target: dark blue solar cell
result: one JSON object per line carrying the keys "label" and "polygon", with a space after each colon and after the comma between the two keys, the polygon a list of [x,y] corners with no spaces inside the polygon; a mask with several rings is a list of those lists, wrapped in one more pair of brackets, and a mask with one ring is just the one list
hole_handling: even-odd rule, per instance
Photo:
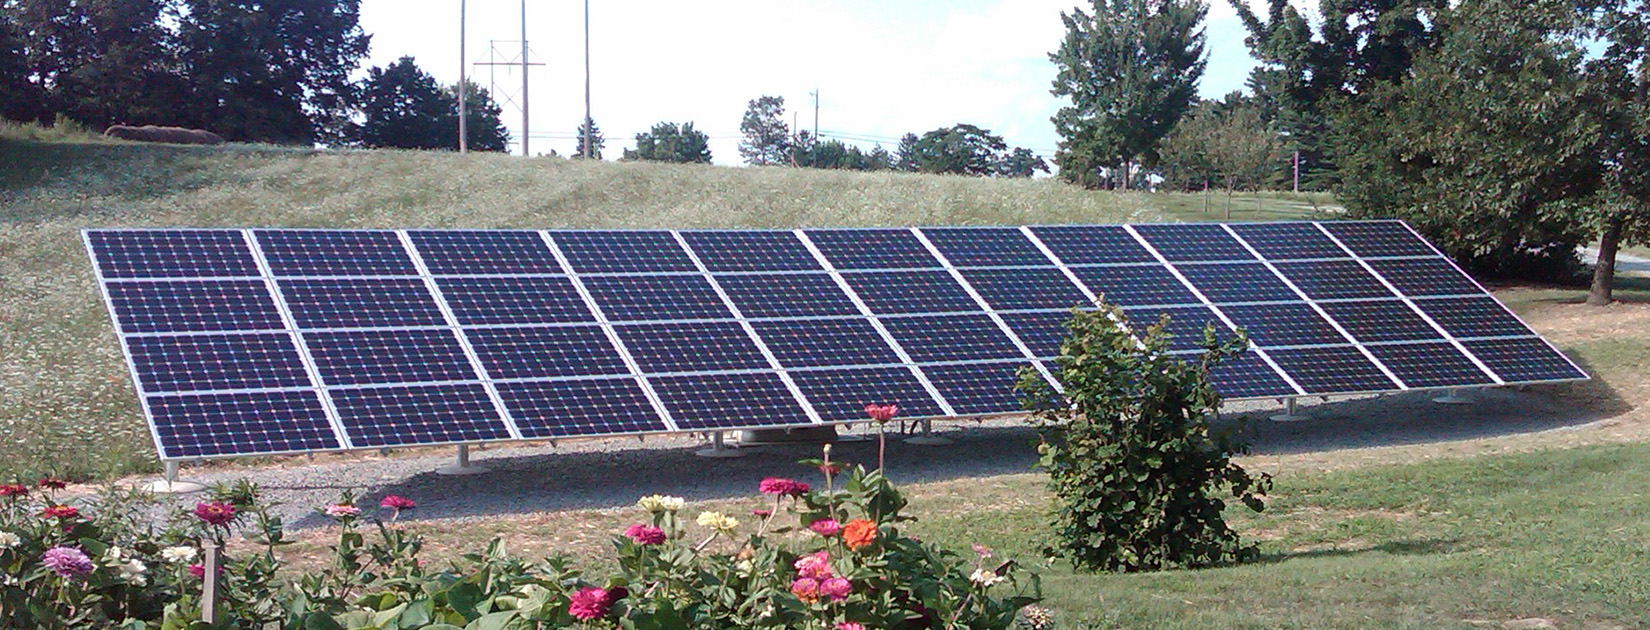
{"label": "dark blue solar cell", "polygon": [[1177,265],[1177,269],[1212,303],[1297,301],[1301,298],[1262,263],[1227,263],[1183,264]]}
{"label": "dark blue solar cell", "polygon": [[1164,267],[1155,265],[1133,266],[1072,267],[1072,271],[1091,291],[1097,294],[1107,303],[1123,307],[1202,303],[1180,281]]}
{"label": "dark blue solar cell", "polygon": [[305,329],[326,328],[383,327],[401,327],[445,325],[446,321],[424,282],[417,279],[284,279],[278,282],[286,302],[298,326]]}
{"label": "dark blue solar cell", "polygon": [[1070,333],[1065,324],[1073,315],[1067,311],[1048,311],[1046,312],[1006,313],[1001,315],[1010,328],[1038,358],[1052,358],[1060,355],[1063,342],[1068,338]]}
{"label": "dark blue solar cell", "polygon": [[106,283],[110,301],[121,330],[126,333],[251,330],[271,330],[284,329],[285,325],[265,283],[260,280],[201,280],[197,281],[147,281]]}
{"label": "dark blue solar cell", "polygon": [[826,229],[806,230],[807,236],[837,269],[883,269],[938,268],[943,266],[908,229]]}
{"label": "dark blue solar cell", "polygon": [[649,378],[651,384],[679,428],[685,430],[807,425],[811,423],[805,411],[775,373],[753,373],[669,376]]}
{"label": "dark blue solar cell", "polygon": [[933,227],[920,230],[954,267],[1005,266],[1044,266],[1054,264],[1018,228],[1004,227],[957,227],[943,228]]}
{"label": "dark blue solar cell", "polygon": [[230,230],[88,230],[86,235],[103,278],[192,278],[215,277],[254,277],[262,275],[241,232]]}
{"label": "dark blue solar cell", "polygon": [[1380,345],[1368,346],[1368,350],[1410,388],[1441,387],[1454,387],[1493,384],[1494,380],[1451,344],[1442,342],[1428,343]]}
{"label": "dark blue solar cell", "polygon": [[890,404],[898,406],[898,417],[927,417],[944,415],[940,407],[908,367],[881,367],[799,371],[790,373],[793,380],[825,422],[843,422],[864,421],[868,419],[865,409],[868,404]]}
{"label": "dark blue solar cell", "polygon": [[597,321],[568,278],[559,276],[532,277],[437,278],[436,282],[448,305],[462,325],[569,323]]}
{"label": "dark blue solar cell", "polygon": [[956,315],[885,318],[881,321],[890,333],[915,362],[930,362],[1020,358],[1024,357],[1008,336],[985,314],[961,314]]}
{"label": "dark blue solar cell", "polygon": [[981,311],[980,307],[946,270],[924,270],[918,271],[864,272],[843,274],[844,278],[864,303],[876,314],[935,313]]}
{"label": "dark blue solar cell", "polygon": [[666,231],[568,231],[552,231],[552,238],[577,273],[689,272],[698,270],[692,260],[672,234]]}
{"label": "dark blue solar cell", "polygon": [[744,317],[750,318],[828,316],[860,316],[858,308],[829,274],[815,274],[749,274],[716,276],[717,281]]}
{"label": "dark blue solar cell", "polygon": [[1102,225],[1098,226],[1036,226],[1031,228],[1033,232],[1065,265],[1156,262],[1155,258],[1131,235],[1121,226]]}
{"label": "dark blue solar cell", "polygon": [[498,392],[523,436],[527,438],[547,438],[658,432],[669,430],[634,378],[614,379],[583,379],[570,381],[501,383],[497,385]]}
{"label": "dark blue solar cell", "polygon": [[1350,260],[1333,260],[1331,261],[1291,262],[1275,263],[1278,270],[1313,300],[1380,298],[1389,298],[1397,296],[1359,264]]}
{"label": "dark blue solar cell", "polygon": [[1233,331],[1208,308],[1203,306],[1184,306],[1180,307],[1158,307],[1124,310],[1129,322],[1138,336],[1144,336],[1146,329],[1160,322],[1163,315],[1171,317],[1164,330],[1169,336],[1169,351],[1192,350],[1201,349],[1206,325],[1213,324],[1217,342],[1223,342],[1233,337]]}
{"label": "dark blue solar cell", "polygon": [[963,276],[994,310],[1023,310],[1089,308],[1094,306],[1076,285],[1058,268],[1045,267],[1040,268],[1006,269],[968,269],[960,271]]}
{"label": "dark blue solar cell", "polygon": [[408,234],[429,272],[434,275],[453,274],[552,274],[563,273],[562,268],[538,232],[523,230],[440,230],[436,231],[410,231]]}
{"label": "dark blue solar cell", "polygon": [[342,449],[317,393],[311,390],[196,395],[151,395],[145,400],[158,438],[161,457],[167,459],[264,454]]}
{"label": "dark blue solar cell", "polygon": [[1336,302],[1319,304],[1323,309],[1358,341],[1364,343],[1398,341],[1442,340],[1443,336],[1408,306],[1405,302],[1398,300],[1382,300],[1378,301]]}
{"label": "dark blue solar cell", "polygon": [[1321,223],[1332,235],[1359,257],[1365,258],[1399,256],[1438,256],[1438,252],[1399,221],[1333,221]]}
{"label": "dark blue solar cell", "polygon": [[1459,298],[1439,298],[1415,300],[1416,304],[1430,317],[1452,336],[1459,338],[1513,336],[1532,336],[1536,334],[1510,313],[1492,297],[1486,295],[1481,297]]}
{"label": "dark blue solar cell", "polygon": [[539,378],[628,374],[628,370],[622,358],[599,326],[560,326],[556,327],[523,327],[466,329],[465,333],[491,379]]}
{"label": "dark blue solar cell", "polygon": [[370,276],[393,275],[406,276],[419,275],[416,267],[397,234],[393,231],[271,230],[255,230],[254,234],[273,274],[277,276]]}
{"label": "dark blue solar cell", "polygon": [[1434,296],[1483,295],[1483,289],[1454,265],[1444,258],[1373,260],[1369,262],[1372,268],[1402,293],[1410,297]]}
{"label": "dark blue solar cell", "polygon": [[958,415],[980,415],[1023,412],[1024,408],[1019,395],[1015,389],[1021,368],[1031,365],[1029,361],[922,366],[921,369]]}
{"label": "dark blue solar cell", "polygon": [[259,334],[160,336],[128,337],[127,344],[133,365],[144,390],[148,393],[243,389],[312,387],[293,339],[286,333],[263,333]]}
{"label": "dark blue solar cell", "polygon": [[671,275],[667,276],[599,276],[583,278],[583,282],[609,321],[639,321],[701,319],[730,319],[734,317],[706,278],[699,275]]}
{"label": "dark blue solar cell", "polygon": [[1308,345],[1332,345],[1349,343],[1347,339],[1338,333],[1329,323],[1306,303],[1224,306],[1220,309],[1239,327],[1243,329],[1254,344],[1262,347]]}
{"label": "dark blue solar cell", "polygon": [[705,323],[644,324],[615,326],[615,330],[644,373],[694,372],[701,371],[767,369],[771,367],[742,327],[734,322],[709,322]]}
{"label": "dark blue solar cell", "polygon": [[467,383],[428,386],[334,389],[329,392],[346,432],[356,447],[386,447],[462,443],[511,439],[508,430],[483,385]]}
{"label": "dark blue solar cell", "polygon": [[753,326],[770,350],[785,368],[901,363],[898,356],[870,323],[864,319],[821,319],[815,320],[754,322]]}
{"label": "dark blue solar cell", "polygon": [[714,231],[685,231],[680,233],[707,269],[713,272],[774,271],[803,271],[824,269],[794,233],[789,231],[747,230],[718,230]]}
{"label": "dark blue solar cell", "polygon": [[1143,224],[1132,226],[1144,239],[1166,259],[1172,262],[1193,261],[1248,261],[1256,258],[1218,224]]}
{"label": "dark blue solar cell", "polygon": [[[1269,365],[1253,352],[1247,352],[1218,363],[1210,372],[1210,382],[1221,397],[1229,399],[1239,399],[1294,396],[1298,393]],[[1181,358],[1189,361],[1197,359],[1194,355]]]}
{"label": "dark blue solar cell", "polygon": [[323,379],[329,386],[476,380],[480,377],[474,371],[452,330],[386,330],[304,333],[305,342]]}
{"label": "dark blue solar cell", "polygon": [[1531,338],[1466,341],[1461,343],[1470,352],[1494,371],[1505,383],[1517,383],[1581,379],[1589,378],[1587,374],[1541,338]]}
{"label": "dark blue solar cell", "polygon": [[1382,392],[1398,389],[1397,384],[1383,374],[1377,366],[1352,346],[1291,349],[1276,349],[1267,351],[1280,368],[1305,389],[1307,394]]}
{"label": "dark blue solar cell", "polygon": [[1231,229],[1235,232],[1264,258],[1268,260],[1339,258],[1349,258],[1350,254],[1337,245],[1312,223],[1294,222],[1256,222],[1230,224]]}

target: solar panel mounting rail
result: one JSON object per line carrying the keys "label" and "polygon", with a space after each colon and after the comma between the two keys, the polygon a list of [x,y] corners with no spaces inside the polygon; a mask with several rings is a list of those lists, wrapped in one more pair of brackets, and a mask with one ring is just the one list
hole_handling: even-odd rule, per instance
{"label": "solar panel mounting rail", "polygon": [[1588,376],[1406,225],[1394,220],[1313,222],[742,230],[471,230],[95,229],[82,233],[158,451],[163,461],[389,447],[832,425],[861,421],[867,403],[893,403],[909,418],[971,417],[1019,412],[1011,385],[1023,365],[1051,383],[1069,309],[1090,307],[1101,297],[1122,308],[1131,326],[1143,326],[1171,314],[1172,353],[1190,355],[1205,323],[1250,333],[1251,350],[1210,375],[1220,393],[1233,400],[1494,386],[1584,379]]}

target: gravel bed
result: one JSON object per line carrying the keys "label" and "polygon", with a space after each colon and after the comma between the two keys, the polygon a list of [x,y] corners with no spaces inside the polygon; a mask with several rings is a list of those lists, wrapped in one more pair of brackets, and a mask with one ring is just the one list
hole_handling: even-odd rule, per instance
{"label": "gravel bed", "polygon": [[[420,505],[403,519],[468,519],[573,509],[626,507],[645,494],[660,493],[701,500],[749,496],[760,478],[771,475],[790,476],[818,482],[818,473],[798,467],[795,460],[819,456],[818,444],[770,445],[743,449],[744,458],[718,459],[696,457],[704,442],[686,437],[591,440],[548,446],[509,446],[470,451],[472,462],[491,471],[473,476],[439,476],[434,469],[453,463],[452,454],[368,456],[307,465],[297,462],[271,467],[184,468],[182,478],[208,483],[247,478],[260,486],[292,528],[314,527],[327,523],[314,509],[334,500],[342,490],[354,489],[373,505],[386,493],[413,497]],[[1272,404],[1242,403],[1229,407],[1221,422],[1241,423],[1256,455],[1280,454],[1456,440],[1554,429],[1596,421],[1597,413],[1568,407],[1536,390],[1499,389],[1472,392],[1473,405],[1442,405],[1431,402],[1432,394],[1417,392],[1315,404],[1317,399],[1303,400],[1300,409],[1311,419],[1277,423],[1266,418],[1279,410]],[[890,477],[903,484],[1029,472],[1035,459],[1035,432],[1017,418],[935,424],[937,433],[955,442],[949,446],[906,445],[890,431],[887,458]],[[833,460],[875,464],[876,441],[839,441],[833,448]],[[846,436],[875,436],[864,426],[842,432]],[[179,495],[173,501],[190,506],[198,495]]]}

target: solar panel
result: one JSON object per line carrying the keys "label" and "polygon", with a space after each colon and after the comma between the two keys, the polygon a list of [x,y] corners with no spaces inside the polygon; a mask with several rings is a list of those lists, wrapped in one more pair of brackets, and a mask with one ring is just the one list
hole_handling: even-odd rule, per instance
{"label": "solar panel", "polygon": [[861,422],[868,402],[898,404],[907,418],[1018,412],[1015,372],[1039,360],[1057,360],[1072,307],[1089,308],[1088,294],[1123,307],[1131,329],[1147,326],[1169,313],[1170,352],[1191,359],[1209,322],[1225,337],[1228,319],[1248,332],[1255,349],[1214,368],[1210,380],[1224,397],[1242,399],[1573,380],[1588,377],[1400,222],[1231,224],[758,230],[87,230],[84,237],[162,458],[174,459],[434,444]]}

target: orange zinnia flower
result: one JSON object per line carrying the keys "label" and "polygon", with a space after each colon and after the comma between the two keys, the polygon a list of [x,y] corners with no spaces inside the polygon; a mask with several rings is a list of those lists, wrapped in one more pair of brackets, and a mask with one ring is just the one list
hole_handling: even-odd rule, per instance
{"label": "orange zinnia flower", "polygon": [[874,542],[878,534],[877,526],[874,522],[864,519],[854,519],[845,524],[842,530],[842,539],[851,550],[857,550]]}

